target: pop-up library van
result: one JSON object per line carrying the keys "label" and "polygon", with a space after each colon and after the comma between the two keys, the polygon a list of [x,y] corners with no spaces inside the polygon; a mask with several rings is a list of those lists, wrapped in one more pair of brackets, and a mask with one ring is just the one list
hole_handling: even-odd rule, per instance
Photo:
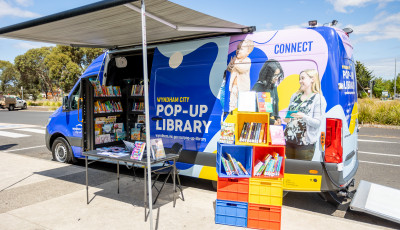
{"label": "pop-up library van", "polygon": [[[128,20],[139,21],[138,4],[133,1],[106,1],[29,22],[0,30],[2,36],[63,44],[110,48],[86,69],[60,107],[50,116],[46,129],[46,144],[56,161],[69,162],[82,157],[82,152],[105,146],[121,145],[123,140],[131,141],[144,139],[143,116],[149,116],[150,138],[161,138],[165,147],[170,148],[176,141],[184,146],[177,163],[181,175],[217,181],[216,164],[216,155],[221,133],[221,123],[233,123],[235,127],[235,141],[241,134],[245,114],[258,112],[250,108],[255,99],[245,99],[246,92],[267,92],[270,104],[267,125],[281,126],[284,131],[286,158],[283,187],[285,191],[321,192],[340,200],[338,195],[345,196],[353,182],[358,167],[357,146],[357,103],[355,65],[353,61],[353,49],[347,33],[340,29],[326,26],[264,32],[254,32],[255,27],[247,27],[217,19],[166,1],[154,0],[148,5],[148,41],[147,58],[149,78],[149,95],[143,94],[143,60],[141,44],[137,34],[139,27]],[[143,111],[146,95],[149,103],[149,114]],[[272,140],[268,130],[266,145],[270,145]],[[187,32],[196,27],[199,33]],[[170,26],[171,22],[187,26]],[[168,25],[167,29],[159,28],[161,24]],[[169,6],[169,11],[157,10]],[[106,128],[99,124],[112,123]],[[120,127],[118,131],[112,129],[116,126]],[[214,25],[211,33],[209,25]]]}

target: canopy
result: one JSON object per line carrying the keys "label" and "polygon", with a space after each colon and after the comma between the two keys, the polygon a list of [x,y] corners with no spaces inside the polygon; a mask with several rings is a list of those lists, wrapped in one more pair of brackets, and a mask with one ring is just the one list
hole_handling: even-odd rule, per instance
{"label": "canopy", "polygon": [[[140,45],[142,41],[141,18],[140,10],[141,6],[140,1],[134,0],[107,0],[51,15],[7,27],[0,28],[0,36],[2,37],[59,44],[66,45],[88,47],[99,47],[110,48]],[[148,44],[217,35],[232,33],[246,33],[255,31],[255,27],[249,27],[237,24],[204,14],[165,0],[146,0],[146,14],[147,18],[146,27]]]}

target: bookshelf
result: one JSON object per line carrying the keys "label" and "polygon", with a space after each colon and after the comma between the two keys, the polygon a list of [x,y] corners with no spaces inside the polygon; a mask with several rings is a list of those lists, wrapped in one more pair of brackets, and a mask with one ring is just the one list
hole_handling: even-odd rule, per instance
{"label": "bookshelf", "polygon": [[[127,98],[126,103],[127,113],[126,111],[127,131],[127,139],[131,141],[146,141],[141,138],[141,137],[143,133],[141,132],[139,133],[140,137],[135,139],[132,138],[132,133],[136,127],[134,126],[138,123],[139,117],[139,116],[144,115],[145,115],[144,106],[144,98],[143,93],[144,89],[143,85],[139,84],[134,84],[132,85],[128,85],[126,88]],[[135,105],[137,105],[141,103],[143,106],[140,106],[140,111],[137,107],[135,110]]]}

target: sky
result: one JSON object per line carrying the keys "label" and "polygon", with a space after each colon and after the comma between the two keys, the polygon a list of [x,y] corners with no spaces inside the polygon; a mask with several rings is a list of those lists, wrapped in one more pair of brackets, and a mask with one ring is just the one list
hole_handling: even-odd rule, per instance
{"label": "sky", "polygon": [[[373,71],[373,75],[385,79],[394,79],[395,73],[395,59],[397,59],[397,75],[400,71],[400,0],[315,0],[309,1],[303,0],[299,1],[291,0],[280,1],[266,0],[249,0],[245,1],[233,0],[171,0],[173,2],[206,14],[247,26],[256,26],[257,31],[265,31],[307,27],[310,20],[318,20],[318,26],[326,25],[334,19],[338,21],[337,28],[351,27],[354,31],[350,36],[354,49],[354,59],[364,64],[369,70]],[[71,9],[96,2],[98,0],[71,0],[65,1],[43,0],[0,0],[0,28]],[[5,60],[13,63],[16,56],[23,54],[29,49],[53,45],[51,44],[0,38],[0,60]]]}

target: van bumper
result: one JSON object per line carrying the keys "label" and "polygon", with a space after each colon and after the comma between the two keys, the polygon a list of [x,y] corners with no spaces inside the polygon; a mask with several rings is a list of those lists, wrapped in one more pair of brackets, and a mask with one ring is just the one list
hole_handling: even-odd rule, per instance
{"label": "van bumper", "polygon": [[354,177],[356,173],[358,166],[358,162],[357,160],[356,165],[351,173],[345,178],[343,176],[343,171],[338,171],[337,164],[335,163],[325,163],[325,168],[323,162],[309,161],[286,159],[285,164],[285,169],[284,190],[289,191],[323,191],[338,191],[346,187],[351,181]]}
{"label": "van bumper", "polygon": [[45,140],[46,146],[49,151],[52,151],[50,145],[50,135],[46,126],[45,133]]}

